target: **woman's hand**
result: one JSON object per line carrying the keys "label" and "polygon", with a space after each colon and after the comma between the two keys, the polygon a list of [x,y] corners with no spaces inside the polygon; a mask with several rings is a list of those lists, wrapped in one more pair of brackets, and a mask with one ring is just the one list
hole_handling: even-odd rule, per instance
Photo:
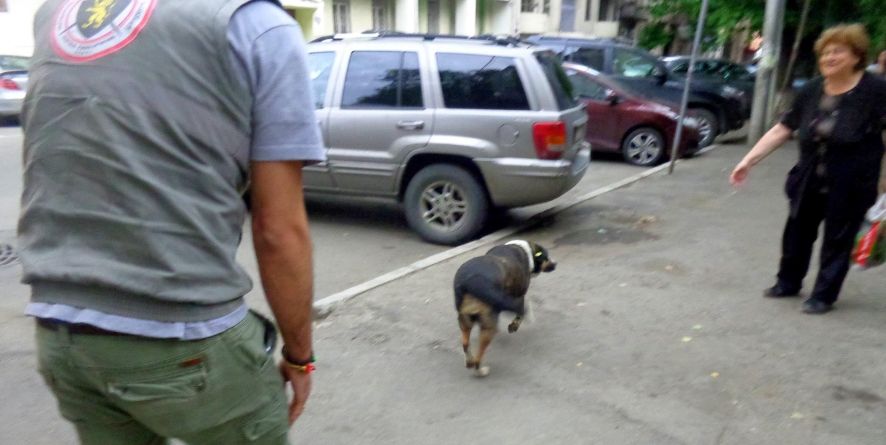
{"label": "woman's hand", "polygon": [[750,163],[744,158],[740,163],[736,165],[730,176],[730,182],[732,185],[737,187],[742,185],[746,180],[748,176],[751,169]]}
{"label": "woman's hand", "polygon": [[792,130],[783,124],[780,122],[767,131],[734,169],[730,176],[730,181],[733,186],[741,186],[746,180],[752,167],[758,163],[783,144],[791,137]]}

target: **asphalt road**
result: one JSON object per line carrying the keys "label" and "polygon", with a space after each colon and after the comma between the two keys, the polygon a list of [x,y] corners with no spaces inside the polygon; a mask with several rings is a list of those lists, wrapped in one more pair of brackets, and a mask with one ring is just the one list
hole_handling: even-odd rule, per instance
{"label": "asphalt road", "polygon": [[[315,297],[320,299],[431,255],[444,251],[447,247],[430,244],[423,241],[407,227],[405,220],[396,204],[341,200],[309,199],[308,207],[315,252]],[[19,199],[21,192],[21,154],[22,134],[17,126],[0,127],[0,167],[3,173],[0,177],[0,243],[12,243],[19,210]],[[511,211],[506,219],[489,230],[517,224],[544,208],[636,174],[644,170],[624,163],[619,157],[610,155],[596,157],[585,177],[575,188],[559,199],[545,204]],[[243,243],[239,252],[240,259],[257,284],[257,271],[248,230],[245,230]]]}
{"label": "asphalt road", "polygon": [[[308,203],[315,253],[315,300],[320,299],[445,250],[444,246],[431,245],[422,241],[408,229],[396,205],[339,201],[312,201]],[[5,382],[1,397],[8,402],[0,405],[0,418],[5,419],[0,428],[0,443],[10,443],[11,438],[28,437],[28,443],[74,443],[75,435],[70,424],[60,420],[53,399],[34,371],[33,322],[22,314],[29,289],[20,283],[20,267],[0,267],[0,381]],[[15,245],[15,228],[19,213],[22,168],[21,161],[22,134],[18,127],[0,126],[0,239],[0,244]],[[595,160],[583,181],[563,197],[550,203],[514,211],[494,229],[517,225],[538,211],[613,182],[640,173],[643,169],[626,165],[615,157]],[[237,256],[257,285],[257,271],[248,228]],[[259,285],[246,297],[252,307],[268,312]],[[40,425],[35,430],[35,419]]]}

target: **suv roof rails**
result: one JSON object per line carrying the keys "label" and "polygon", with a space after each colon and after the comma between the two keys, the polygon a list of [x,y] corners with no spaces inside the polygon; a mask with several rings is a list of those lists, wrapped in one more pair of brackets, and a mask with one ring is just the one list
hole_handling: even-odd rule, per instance
{"label": "suv roof rails", "polygon": [[364,39],[368,40],[394,38],[419,38],[425,41],[433,41],[438,39],[445,40],[454,40],[463,41],[482,42],[504,46],[528,46],[533,44],[515,37],[507,36],[499,36],[488,34],[474,36],[439,34],[417,33],[408,33],[396,31],[370,31],[372,30],[357,34],[336,34],[318,37],[309,42],[314,43],[333,41],[340,41],[350,39]]}
{"label": "suv roof rails", "polygon": [[596,37],[590,36],[586,37],[566,36],[558,36],[542,35],[535,38],[538,41],[552,40],[557,41],[581,41],[604,42],[609,42],[629,46],[634,46],[636,45],[634,41],[630,39],[622,37]]}

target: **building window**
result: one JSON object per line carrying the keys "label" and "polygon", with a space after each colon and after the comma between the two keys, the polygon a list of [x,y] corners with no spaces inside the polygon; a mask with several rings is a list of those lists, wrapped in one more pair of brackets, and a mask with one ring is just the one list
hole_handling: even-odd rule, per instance
{"label": "building window", "polygon": [[390,24],[387,5],[387,0],[372,0],[372,16],[373,30],[379,31],[388,30],[390,29]]}
{"label": "building window", "polygon": [[600,4],[598,17],[598,21],[618,21],[618,0],[600,0]]}
{"label": "building window", "polygon": [[521,12],[530,13],[540,13],[549,14],[551,5],[550,0],[521,0]]}
{"label": "building window", "polygon": [[334,33],[350,33],[350,4],[349,0],[333,0],[333,11]]}
{"label": "building window", "polygon": [[534,12],[535,7],[536,3],[534,0],[521,0],[521,12]]}

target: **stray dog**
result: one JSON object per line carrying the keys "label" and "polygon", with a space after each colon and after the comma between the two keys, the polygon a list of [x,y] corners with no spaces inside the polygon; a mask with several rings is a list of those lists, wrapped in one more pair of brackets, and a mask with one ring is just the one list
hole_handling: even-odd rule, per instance
{"label": "stray dog", "polygon": [[[537,244],[522,240],[516,240],[492,248],[485,255],[473,258],[464,263],[456,272],[454,280],[455,306],[457,310],[466,367],[475,370],[478,376],[487,376],[490,368],[482,365],[484,355],[496,332],[499,314],[503,311],[513,312],[517,315],[508,327],[509,334],[518,330],[529,305],[525,300],[531,277],[535,276],[542,272],[552,272],[557,264],[551,260],[546,249]],[[470,353],[470,335],[474,325],[480,325],[479,346],[476,356]]]}

